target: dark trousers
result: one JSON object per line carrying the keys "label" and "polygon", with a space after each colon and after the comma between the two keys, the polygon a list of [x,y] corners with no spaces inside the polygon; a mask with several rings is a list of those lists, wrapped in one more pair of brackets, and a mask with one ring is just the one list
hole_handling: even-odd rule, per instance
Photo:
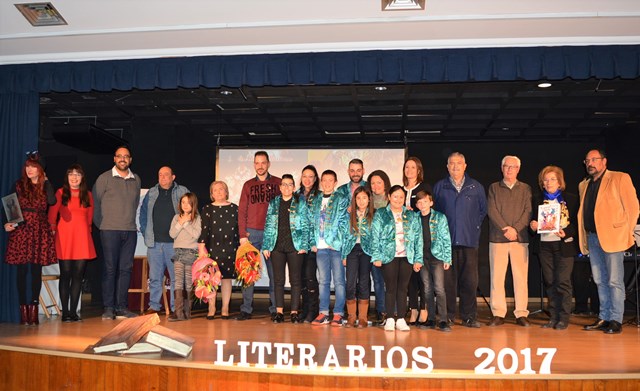
{"label": "dark trousers", "polygon": [[590,263],[586,257],[584,261],[578,261],[574,263],[572,275],[572,281],[575,300],[575,312],[580,313],[584,313],[588,312],[597,313],[599,312],[599,301],[597,287],[593,280]]}
{"label": "dark trousers", "polygon": [[128,309],[128,293],[133,265],[133,261],[137,239],[137,233],[134,231],[102,230],[100,234],[104,257],[102,289],[103,295],[103,307],[118,310]]}
{"label": "dark trousers", "polygon": [[421,277],[419,272],[413,272],[410,278],[408,289],[409,309],[414,309],[425,308],[425,303],[421,301],[424,296],[424,288]]}
{"label": "dark trousers", "polygon": [[285,273],[286,266],[288,266],[289,272],[289,280],[291,287],[291,311],[298,312],[301,289],[301,271],[303,259],[303,255],[296,252],[283,252],[275,250],[271,252],[271,262],[273,267],[275,299],[275,304],[277,308],[284,308],[284,297]]}
{"label": "dark trousers", "polygon": [[67,314],[69,312],[75,314],[77,310],[81,292],[83,278],[87,261],[85,260],[59,260],[60,271],[59,292],[63,314]]}
{"label": "dark trousers", "polygon": [[371,256],[367,255],[362,249],[360,244],[356,244],[353,249],[346,258],[346,300],[352,300],[356,299],[365,300],[369,300],[371,291],[370,274],[372,265],[371,262]]}
{"label": "dark trousers", "polygon": [[319,302],[319,293],[318,288],[316,254],[315,252],[309,252],[303,255],[303,262],[301,270],[302,285],[303,311],[305,314],[311,313],[313,318],[317,317]]}
{"label": "dark trousers", "polygon": [[478,249],[469,247],[459,246],[454,246],[452,250],[452,256],[453,260],[451,268],[444,272],[445,280],[445,290],[447,302],[448,319],[455,319],[456,307],[456,299],[459,294],[460,300],[460,316],[462,320],[477,319],[477,305],[478,271]]}
{"label": "dark trousers", "polygon": [[38,264],[26,263],[28,264],[21,264],[17,265],[17,270],[16,279],[17,284],[19,303],[21,305],[27,305],[27,277],[29,270],[31,274],[31,301],[38,304],[42,282],[42,266]]}
{"label": "dark trousers", "polygon": [[436,321],[436,304],[437,306],[437,312],[440,316],[441,321],[446,321],[447,311],[447,306],[446,295],[444,285],[444,271],[443,262],[436,259],[429,259],[426,263],[420,270],[419,274],[421,278],[424,289],[424,294],[422,297],[423,307],[420,308],[425,310],[425,304],[428,311],[428,320]]}
{"label": "dark trousers", "polygon": [[544,282],[549,302],[548,309],[550,312],[550,317],[552,321],[559,321],[568,322],[571,313],[572,299],[572,288],[571,277],[574,261],[573,257],[562,257],[560,246],[560,241],[554,242],[541,242],[539,257],[542,269]]}
{"label": "dark trousers", "polygon": [[385,306],[389,312],[388,317],[393,317],[392,309],[397,308],[397,318],[404,318],[407,308],[407,293],[409,281],[414,267],[408,262],[406,257],[395,258],[390,262],[382,265],[382,270],[384,278],[386,291],[385,298]]}

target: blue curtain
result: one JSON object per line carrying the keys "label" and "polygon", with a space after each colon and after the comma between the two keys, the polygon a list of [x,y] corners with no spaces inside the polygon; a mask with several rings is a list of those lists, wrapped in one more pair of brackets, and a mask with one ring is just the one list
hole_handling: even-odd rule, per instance
{"label": "blue curtain", "polygon": [[[39,111],[39,97],[37,92],[28,93],[0,94],[0,195],[4,196],[15,191],[15,182],[18,178],[26,157],[24,152],[36,150],[38,143]],[[15,266],[4,263],[7,240],[7,233],[1,228],[0,239],[0,284],[0,322],[19,322],[17,289],[16,284],[16,270]]]}

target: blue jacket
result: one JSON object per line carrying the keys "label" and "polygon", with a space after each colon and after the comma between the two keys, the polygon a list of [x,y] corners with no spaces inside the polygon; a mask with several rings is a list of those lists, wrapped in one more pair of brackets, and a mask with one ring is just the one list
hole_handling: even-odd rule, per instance
{"label": "blue jacket", "polygon": [[[348,199],[349,205],[351,202],[351,194],[352,196],[350,185],[351,187],[351,183],[350,181],[347,183],[342,185],[335,190],[335,192]],[[367,181],[361,180],[359,184],[359,186],[365,187],[367,185]]]}
{"label": "blue jacket", "polygon": [[449,177],[443,179],[436,183],[434,187],[434,208],[446,215],[448,221],[452,244],[454,246],[461,246],[475,248],[479,247],[479,240],[482,222],[487,214],[487,200],[483,186],[477,181],[471,178],[465,174],[465,179],[463,187],[459,193],[451,182]]}
{"label": "blue jacket", "polygon": [[[384,264],[391,262],[394,259],[396,251],[396,228],[392,210],[389,204],[387,207],[377,209],[372,224],[372,238],[374,242],[373,251],[371,262],[380,261]],[[403,210],[402,217],[407,259],[410,264],[418,263],[423,264],[423,241],[421,221],[417,213],[409,210],[403,206]]]}
{"label": "blue jacket", "polygon": [[[360,238],[360,244],[365,254],[369,255],[373,255],[373,238],[371,234],[371,225],[366,218],[358,220],[358,226]],[[347,225],[343,227],[345,231],[341,233],[343,240],[343,245],[341,251],[342,259],[346,259],[347,255],[353,250],[357,241],[358,235],[352,230],[350,221],[347,221]]]}
{"label": "blue jacket", "polygon": [[[309,252],[309,215],[307,205],[304,199],[294,195],[289,209],[290,215],[290,226],[291,234],[294,246],[297,251],[305,250]],[[283,196],[279,195],[270,202],[267,210],[263,240],[262,250],[272,251],[275,247],[278,233],[279,217],[279,212],[280,204]]]}
{"label": "blue jacket", "polygon": [[[159,194],[159,189],[158,191],[159,184],[157,184],[148,190],[142,202],[139,218],[140,230],[144,238],[144,244],[148,247],[152,247],[155,245],[153,225],[153,209]],[[172,202],[177,215],[178,211],[178,205],[181,197],[190,191],[186,187],[179,185],[174,181],[171,193]]]}
{"label": "blue jacket", "polygon": [[[335,192],[330,197],[326,212],[326,219],[324,229],[324,240],[333,250],[341,251],[343,242],[342,235],[344,231],[344,226],[348,224],[348,214],[347,210],[349,205],[349,199]],[[311,230],[310,231],[310,247],[316,246],[320,238],[319,224],[322,205],[323,195],[320,194],[312,199],[309,213]]]}
{"label": "blue jacket", "polygon": [[[431,247],[430,249],[433,256],[437,259],[445,263],[452,264],[452,251],[450,234],[446,216],[442,213],[432,209],[429,218],[429,223],[431,239]],[[421,216],[420,212],[418,210],[418,216]]]}

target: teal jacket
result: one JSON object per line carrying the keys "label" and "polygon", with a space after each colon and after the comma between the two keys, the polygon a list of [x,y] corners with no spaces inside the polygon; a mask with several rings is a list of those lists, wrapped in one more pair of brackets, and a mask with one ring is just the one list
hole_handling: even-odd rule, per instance
{"label": "teal jacket", "polygon": [[[372,237],[374,244],[372,258],[371,262],[380,261],[384,264],[391,262],[394,258],[396,249],[395,244],[396,235],[394,218],[389,204],[387,207],[378,209],[375,214],[372,224]],[[418,215],[414,212],[407,209],[403,205],[403,210],[402,217],[407,257],[408,262],[411,264],[418,263],[423,264],[423,241],[421,221]]]}
{"label": "teal jacket", "polygon": [[[308,208],[304,199],[294,200],[299,197],[295,195],[291,203],[290,212],[290,229],[293,242],[295,249],[299,251],[303,250],[310,251],[309,241],[310,229]],[[275,247],[277,239],[279,218],[279,207],[283,196],[279,195],[270,202],[267,211],[263,239],[262,250],[272,251]]]}
{"label": "teal jacket", "polygon": [[[360,237],[360,243],[364,253],[371,256],[373,253],[373,239],[371,233],[371,226],[366,218],[358,220],[358,225]],[[346,259],[347,255],[354,249],[358,236],[351,227],[349,219],[346,226],[344,226],[344,232],[342,232],[343,243],[341,251],[342,259]]]}
{"label": "teal jacket", "polygon": [[[348,219],[348,214],[347,210],[349,206],[349,199],[340,195],[339,193],[334,192],[331,196],[328,203],[326,213],[326,219],[324,229],[324,240],[333,250],[341,251],[343,243],[343,233],[345,230],[345,226],[349,224]],[[319,226],[323,195],[320,194],[312,200],[309,213],[311,230],[310,237],[310,247],[316,246],[320,238]]]}
{"label": "teal jacket", "polygon": [[[433,209],[431,209],[429,220],[430,231],[431,235],[431,254],[437,259],[445,263],[452,264],[452,252],[451,239],[447,219],[444,214]],[[421,216],[419,210],[417,216]]]}
{"label": "teal jacket", "polygon": [[[348,199],[349,205],[351,202],[351,183],[350,181],[338,187],[335,191],[335,192]],[[368,184],[365,180],[361,180],[359,184],[359,186],[364,187]]]}

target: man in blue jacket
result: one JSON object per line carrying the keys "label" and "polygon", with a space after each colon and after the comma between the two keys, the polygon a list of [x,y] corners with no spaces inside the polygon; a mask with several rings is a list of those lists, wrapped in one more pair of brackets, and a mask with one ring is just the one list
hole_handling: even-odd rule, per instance
{"label": "man in blue jacket", "polygon": [[452,268],[445,271],[445,289],[447,300],[448,319],[452,321],[455,317],[456,305],[456,298],[459,293],[460,301],[460,316],[464,326],[478,329],[476,292],[478,287],[478,250],[481,225],[487,213],[487,201],[484,188],[479,182],[466,175],[465,171],[467,166],[464,155],[457,151],[448,156],[447,167],[450,176],[436,183],[434,190],[435,209],[445,214],[447,218],[450,230],[453,256]]}

